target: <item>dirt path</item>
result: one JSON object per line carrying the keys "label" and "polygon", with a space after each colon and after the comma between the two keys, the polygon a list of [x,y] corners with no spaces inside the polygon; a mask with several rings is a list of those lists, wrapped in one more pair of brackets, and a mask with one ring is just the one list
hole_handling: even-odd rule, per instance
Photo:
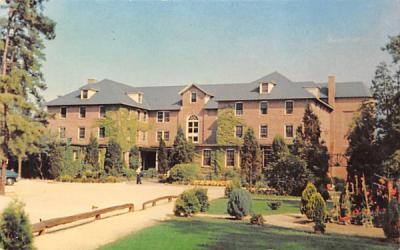
{"label": "dirt path", "polygon": [[[143,202],[165,195],[177,195],[192,186],[172,185],[167,185],[151,182],[145,182],[142,186],[129,183],[95,184],[73,183],[61,183],[48,181],[23,180],[6,189],[7,199],[0,199],[0,208],[14,198],[23,201],[26,205],[26,210],[32,223],[47,219],[71,215],[78,213],[91,211],[92,206],[102,208],[127,203],[135,203],[135,212],[117,215],[111,214],[101,220],[90,219],[50,230],[44,235],[34,238],[34,244],[40,250],[62,250],[95,249],[102,245],[112,242],[131,233],[153,225],[158,222],[167,219],[172,212],[174,202],[162,202],[155,207],[151,207],[143,211],[139,211]],[[209,197],[213,199],[224,196],[224,189],[219,187],[208,187]]]}

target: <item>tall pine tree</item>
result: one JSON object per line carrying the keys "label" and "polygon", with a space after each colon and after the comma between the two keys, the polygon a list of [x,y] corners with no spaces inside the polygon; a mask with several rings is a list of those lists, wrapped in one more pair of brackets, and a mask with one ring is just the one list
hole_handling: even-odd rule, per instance
{"label": "tall pine tree", "polygon": [[158,165],[159,171],[163,174],[167,173],[167,172],[169,169],[168,154],[164,140],[161,138],[159,143],[158,154]]}
{"label": "tall pine tree", "polygon": [[262,169],[261,158],[261,150],[259,146],[258,141],[252,128],[249,128],[246,132],[244,136],[243,143],[240,153],[241,159],[241,173],[250,187],[255,184],[255,182],[259,180],[261,176]]}
{"label": "tall pine tree", "polygon": [[44,59],[43,48],[44,50],[43,38],[51,40],[55,38],[55,23],[43,14],[43,0],[7,0],[5,3],[6,13],[6,17],[0,20],[0,54],[1,68],[0,91],[0,159],[2,162],[2,176],[0,186],[0,194],[4,194],[5,171],[8,160],[8,155],[14,153],[10,151],[10,145],[12,141],[23,138],[23,135],[29,134],[32,129],[36,129],[43,125],[36,120],[39,117],[43,118],[44,114],[42,109],[43,99],[40,94],[40,91],[45,89],[44,79],[41,70],[41,63]]}
{"label": "tall pine tree", "polygon": [[179,126],[177,130],[177,134],[174,141],[173,148],[171,153],[170,162],[170,166],[173,166],[177,164],[185,163],[189,163],[193,161],[194,153],[194,148],[193,144],[187,141],[184,134],[183,129]]}
{"label": "tall pine tree", "polygon": [[89,143],[86,147],[86,149],[85,162],[97,169],[99,166],[99,146],[96,137],[95,137],[91,134],[89,139]]}

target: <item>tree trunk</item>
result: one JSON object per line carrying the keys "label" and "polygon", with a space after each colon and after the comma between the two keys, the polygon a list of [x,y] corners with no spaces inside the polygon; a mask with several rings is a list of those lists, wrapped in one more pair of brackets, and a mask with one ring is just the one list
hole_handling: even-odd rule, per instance
{"label": "tree trunk", "polygon": [[20,156],[18,156],[18,179],[21,179],[22,177],[22,157]]}
{"label": "tree trunk", "polygon": [[4,160],[3,159],[2,164],[1,178],[0,183],[0,195],[5,195],[5,189],[6,173],[6,168],[7,162],[8,161]]}

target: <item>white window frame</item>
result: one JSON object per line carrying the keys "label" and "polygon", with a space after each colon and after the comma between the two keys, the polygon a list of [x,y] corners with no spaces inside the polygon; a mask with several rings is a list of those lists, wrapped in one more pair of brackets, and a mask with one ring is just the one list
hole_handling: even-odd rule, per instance
{"label": "white window frame", "polygon": [[[225,158],[226,162],[226,166],[230,167],[232,166],[234,167],[236,162],[235,155],[236,150],[234,149],[227,149],[226,152],[226,160]],[[232,152],[233,150],[233,165],[228,165],[228,152],[230,151]]]}
{"label": "white window frame", "polygon": [[[243,102],[236,102],[235,105],[235,115],[238,116],[242,116],[244,113],[244,106]],[[237,106],[238,104],[242,104],[241,114],[238,114]]]}
{"label": "white window frame", "polygon": [[[85,140],[86,138],[86,128],[84,127],[78,127],[78,139],[81,140]],[[80,137],[81,133],[80,132],[82,128],[84,132],[83,137],[83,138]]]}
{"label": "white window frame", "polygon": [[[259,104],[259,114],[262,115],[267,115],[268,113],[269,106],[269,102],[267,101],[261,101]],[[266,114],[263,114],[261,110],[261,107],[262,103],[266,103],[267,107],[266,108]]]}
{"label": "white window frame", "polygon": [[[66,127],[59,127],[59,138],[61,139],[65,139],[66,137]],[[61,131],[64,130],[64,136],[61,136]]]}
{"label": "white window frame", "polygon": [[[199,116],[194,115],[190,115],[187,119],[187,130],[186,137],[189,141],[191,137],[191,142],[196,144],[199,143],[200,139],[199,137],[200,133],[200,121],[198,117]],[[195,123],[197,123],[197,127],[197,132],[194,132],[194,130],[196,127],[196,126],[192,125],[192,132],[189,132],[190,127],[189,124],[190,122]],[[192,117],[196,117],[196,120],[190,118]],[[197,138],[197,140],[194,139]]]}
{"label": "white window frame", "polygon": [[[294,112],[294,101],[292,100],[287,100],[286,102],[285,100],[285,104],[284,113],[286,115],[292,115]],[[292,113],[287,113],[287,103],[292,103]]]}
{"label": "white window frame", "polygon": [[[293,124],[285,124],[284,127],[284,138],[294,138],[295,135],[294,126]],[[286,129],[287,126],[292,126],[292,136],[290,137],[287,136]]]}
{"label": "white window frame", "polygon": [[[99,118],[105,118],[106,114],[106,107],[104,106],[99,106]],[[101,109],[104,108],[104,115],[102,115]]]}
{"label": "white window frame", "polygon": [[[235,132],[234,137],[237,138],[243,138],[244,134],[244,130],[243,125],[236,125],[235,128],[234,134]],[[237,136],[237,127],[241,127],[242,129],[242,136],[240,137]]]}
{"label": "white window frame", "polygon": [[[60,119],[66,119],[67,118],[68,108],[65,106],[61,107],[60,108],[60,117],[59,115]],[[65,108],[65,117],[62,117],[62,109]]]}
{"label": "white window frame", "polygon": [[[85,119],[86,117],[86,112],[87,114],[86,110],[87,112],[86,107],[87,106],[80,106],[79,109],[79,118],[81,119]],[[84,109],[85,110],[84,114],[85,114],[83,118],[82,116],[81,109]]]}
{"label": "white window frame", "polygon": [[[166,123],[170,121],[170,112],[168,111],[157,111],[157,115],[156,120],[157,123]],[[162,117],[161,121],[159,121],[158,116],[159,113],[163,114],[162,115]],[[168,121],[166,121],[166,115],[168,112]]]}
{"label": "white window frame", "polygon": [[[105,138],[106,136],[106,128],[104,127],[99,127],[98,130],[98,138],[101,140]],[[100,134],[101,128],[105,129],[104,130],[104,137],[101,137],[101,132]]]}
{"label": "white window frame", "polygon": [[[197,103],[197,92],[193,91],[192,91],[190,95],[190,103]],[[195,98],[194,99],[196,100],[193,101],[193,93]]]}
{"label": "white window frame", "polygon": [[[267,139],[268,137],[268,124],[260,124],[259,129],[259,138],[262,139]],[[266,126],[266,137],[262,137],[262,127],[265,126]]]}

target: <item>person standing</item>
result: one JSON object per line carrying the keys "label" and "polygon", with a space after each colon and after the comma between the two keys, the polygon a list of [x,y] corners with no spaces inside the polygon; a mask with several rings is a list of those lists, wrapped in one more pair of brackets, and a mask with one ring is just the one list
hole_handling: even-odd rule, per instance
{"label": "person standing", "polygon": [[141,167],[138,167],[136,171],[136,176],[137,176],[136,180],[136,184],[142,184],[141,179]]}

